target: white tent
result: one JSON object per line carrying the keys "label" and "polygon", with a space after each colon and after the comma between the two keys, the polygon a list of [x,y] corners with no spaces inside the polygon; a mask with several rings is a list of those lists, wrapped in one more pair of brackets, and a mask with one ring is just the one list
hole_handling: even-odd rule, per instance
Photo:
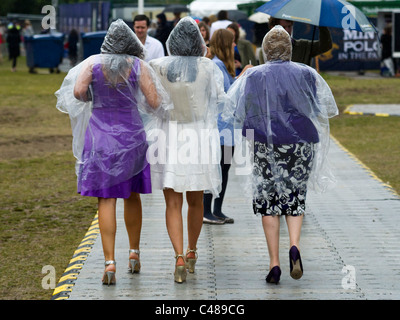
{"label": "white tent", "polygon": [[222,0],[195,0],[190,3],[189,7],[191,16],[200,17],[208,16],[214,14],[216,15],[220,10],[238,10],[237,6],[238,4],[254,2],[254,0],[232,0],[228,1]]}

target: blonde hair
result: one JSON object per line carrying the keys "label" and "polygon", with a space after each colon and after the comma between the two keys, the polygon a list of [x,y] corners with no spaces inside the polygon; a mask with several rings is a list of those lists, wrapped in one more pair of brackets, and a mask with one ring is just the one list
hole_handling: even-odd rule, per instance
{"label": "blonde hair", "polygon": [[234,40],[234,35],[229,31],[225,29],[217,29],[213,34],[210,43],[210,50],[213,57],[216,56],[223,62],[227,69],[229,74],[233,77],[237,76],[236,75],[235,71],[234,54],[234,50],[232,45]]}

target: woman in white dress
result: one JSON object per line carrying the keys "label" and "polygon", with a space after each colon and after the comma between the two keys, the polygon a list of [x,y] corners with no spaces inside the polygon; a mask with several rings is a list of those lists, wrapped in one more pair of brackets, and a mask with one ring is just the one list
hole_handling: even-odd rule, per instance
{"label": "woman in white dress", "polygon": [[[217,197],[221,189],[221,171],[219,163],[221,155],[217,122],[219,109],[226,96],[224,92],[223,81],[223,75],[217,66],[209,59],[205,57],[206,45],[195,21],[188,16],[179,21],[171,33],[167,41],[167,48],[169,56],[153,60],[150,64],[159,76],[173,103],[173,108],[162,122],[161,127],[149,148],[148,154],[151,167],[153,189],[163,189],[166,203],[166,220],[167,228],[176,256],[176,262],[174,278],[176,282],[184,282],[186,278],[186,269],[194,273],[194,267],[197,257],[197,241],[201,231],[203,220],[203,194],[205,190]],[[183,232],[182,209],[184,191],[188,205],[188,248],[185,256],[183,253]]]}

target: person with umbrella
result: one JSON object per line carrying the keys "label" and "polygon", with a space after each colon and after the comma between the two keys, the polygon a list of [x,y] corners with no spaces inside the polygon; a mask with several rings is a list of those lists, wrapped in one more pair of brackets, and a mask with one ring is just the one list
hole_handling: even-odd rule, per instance
{"label": "person with umbrella", "polygon": [[[293,47],[293,54],[292,61],[301,62],[310,65],[312,57],[332,49],[332,42],[329,31],[326,27],[344,29],[349,29],[362,32],[377,32],[376,28],[372,25],[368,18],[356,7],[350,3],[344,0],[315,0],[311,1],[307,0],[270,0],[254,11],[264,13],[274,18],[270,22],[271,26],[281,24],[290,34],[293,27],[293,21],[296,21],[309,24],[314,26],[314,30],[318,26],[320,33],[320,42],[314,41],[314,33],[312,41],[296,40],[292,39]],[[278,22],[274,21],[278,18]]]}
{"label": "person with umbrella", "polygon": [[[332,40],[330,32],[327,27],[319,27],[319,40],[296,39],[292,38],[292,62],[298,62],[303,63],[310,66],[313,58],[328,51],[332,48]],[[269,20],[269,25],[270,31],[275,25],[280,25],[292,36],[294,22],[289,20],[279,19],[272,17]],[[264,63],[263,53],[261,49],[259,56],[260,64]]]}

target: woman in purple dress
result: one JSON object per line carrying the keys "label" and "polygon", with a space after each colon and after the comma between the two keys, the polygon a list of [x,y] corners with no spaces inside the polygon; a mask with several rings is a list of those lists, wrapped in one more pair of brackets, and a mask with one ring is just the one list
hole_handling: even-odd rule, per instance
{"label": "woman in purple dress", "polygon": [[98,197],[98,216],[106,267],[102,282],[109,284],[115,283],[116,262],[114,253],[116,228],[116,198],[124,198],[124,217],[129,239],[129,267],[133,273],[140,271],[139,248],[142,219],[142,214],[140,194],[151,193],[150,166],[146,159],[147,143],[145,130],[141,115],[145,113],[155,113],[165,107],[166,95],[161,86],[157,81],[151,69],[143,60],[145,50],[133,31],[120,19],[111,24],[101,48],[101,54],[92,56],[70,70],[56,96],[58,97],[57,108],[70,115],[73,132],[73,148],[77,161],[76,168],[78,180],[78,193],[85,196]]}
{"label": "woman in purple dress", "polygon": [[225,120],[234,117],[236,124],[247,137],[252,147],[253,167],[251,178],[251,185],[254,213],[262,216],[262,222],[267,242],[270,259],[269,273],[266,279],[268,283],[278,283],[281,275],[279,255],[279,235],[280,223],[279,216],[285,215],[289,233],[290,246],[289,257],[291,278],[298,279],[303,275],[303,268],[299,252],[300,236],[308,186],[317,191],[324,191],[334,180],[327,164],[326,158],[329,145],[329,118],[339,114],[330,88],[319,74],[313,69],[303,64],[291,62],[292,48],[290,36],[281,26],[276,26],[264,37],[262,49],[267,63],[250,69],[229,88],[228,95],[234,102],[234,107],[224,114]]}

